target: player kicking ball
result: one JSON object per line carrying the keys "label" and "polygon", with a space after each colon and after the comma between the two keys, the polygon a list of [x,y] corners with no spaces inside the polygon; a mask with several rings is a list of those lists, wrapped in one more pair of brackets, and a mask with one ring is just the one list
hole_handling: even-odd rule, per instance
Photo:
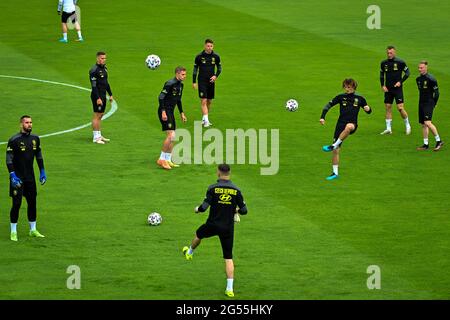
{"label": "player kicking ball", "polygon": [[325,123],[325,117],[328,111],[336,104],[340,104],[340,115],[337,122],[335,130],[333,144],[329,145],[323,146],[322,150],[326,152],[333,152],[332,163],[333,170],[331,175],[326,178],[328,180],[333,180],[339,177],[338,171],[339,163],[339,154],[340,148],[344,140],[350,135],[356,132],[358,126],[357,121],[360,108],[362,108],[368,115],[372,112],[371,108],[367,105],[366,99],[362,96],[355,93],[357,86],[357,82],[353,79],[350,78],[343,81],[343,86],[345,93],[338,95],[329,102],[323,109],[320,122],[323,126]]}

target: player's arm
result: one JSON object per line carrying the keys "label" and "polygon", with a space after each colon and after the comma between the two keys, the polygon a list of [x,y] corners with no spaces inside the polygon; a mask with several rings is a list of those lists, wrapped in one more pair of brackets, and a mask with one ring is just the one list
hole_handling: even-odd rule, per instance
{"label": "player's arm", "polygon": [[106,90],[108,93],[110,101],[112,102],[113,98],[113,95],[109,82],[107,82]]}
{"label": "player's arm", "polygon": [[237,196],[237,205],[239,208],[236,212],[242,215],[246,215],[248,211],[247,212],[247,207],[241,192],[238,189]]}
{"label": "player's arm", "polygon": [[40,145],[40,139],[38,139],[37,142],[37,146],[35,154],[36,160],[37,163],[40,171],[40,181],[41,185],[45,184],[45,183],[47,180],[47,178],[44,167],[44,162]]}
{"label": "player's arm", "polygon": [[169,82],[166,82],[160,94],[158,99],[159,101],[159,107],[162,111],[162,119],[163,121],[167,121],[167,116],[164,103],[166,95],[167,95],[171,88]]}
{"label": "player's arm", "polygon": [[323,125],[325,122],[325,117],[327,113],[332,107],[340,102],[340,96],[338,95],[330,101],[323,107],[321,116],[320,121],[321,124]]}
{"label": "player's arm", "polygon": [[222,67],[220,62],[220,58],[217,54],[216,57],[216,73],[212,76],[210,80],[212,81],[210,82],[215,82],[215,81],[219,75],[220,75],[222,71]]}
{"label": "player's arm", "polygon": [[94,96],[95,99],[100,99],[99,94],[97,86],[97,79],[96,68],[94,68],[89,72],[89,76],[91,85],[92,92]]}
{"label": "player's arm", "polygon": [[404,67],[403,70],[404,74],[402,78],[401,83],[405,82],[409,77],[410,75],[410,71],[407,65],[405,64],[407,63],[404,63]]}
{"label": "player's arm", "polygon": [[200,57],[198,56],[197,55],[194,62],[193,77],[193,88],[196,89],[197,85],[196,86],[198,72],[199,68],[200,61]]}
{"label": "player's arm", "polygon": [[213,198],[212,192],[213,188],[209,188],[203,201],[201,205],[196,207],[195,210],[196,213],[201,213],[206,211],[212,202]]}
{"label": "player's arm", "polygon": [[22,182],[20,178],[15,174],[15,170],[13,162],[14,158],[14,141],[10,140],[9,139],[6,151],[6,163],[10,177],[11,183],[13,187],[18,188],[21,186]]}
{"label": "player's arm", "polygon": [[59,15],[60,14],[61,14],[63,4],[63,0],[59,0],[58,3],[57,11]]}
{"label": "player's arm", "polygon": [[383,67],[383,63],[382,61],[380,68],[380,84],[383,91],[386,92],[388,91],[387,87],[385,85],[385,76],[386,74]]}
{"label": "player's arm", "polygon": [[439,99],[440,94],[439,91],[437,80],[433,80],[433,84],[432,82],[433,88],[433,99],[435,103],[435,107],[436,106]]}

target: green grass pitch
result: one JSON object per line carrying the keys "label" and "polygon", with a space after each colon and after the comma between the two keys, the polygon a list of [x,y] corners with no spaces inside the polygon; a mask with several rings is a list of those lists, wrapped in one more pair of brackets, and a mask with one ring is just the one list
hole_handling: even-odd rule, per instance
{"label": "green grass pitch", "polygon": [[[90,128],[41,139],[48,178],[47,185],[38,188],[38,228],[47,238],[29,239],[25,202],[19,215],[18,244],[9,241],[9,215],[8,176],[5,163],[0,173],[0,283],[0,299],[222,299],[225,286],[224,266],[218,239],[205,240],[190,263],[181,256],[181,248],[191,241],[195,230],[207,218],[191,212],[202,200],[208,184],[215,182],[215,165],[185,165],[168,173],[156,167],[163,136],[156,116],[157,95],[178,64],[189,68],[183,98],[188,123],[179,126],[193,131],[193,121],[201,119],[198,95],[191,87],[193,60],[208,36],[215,40],[215,49],[222,58],[223,72],[218,80],[211,118],[215,128],[253,128],[280,129],[280,167],[277,175],[261,176],[259,165],[233,165],[233,181],[241,187],[250,211],[235,228],[235,299],[450,299],[450,221],[448,203],[450,196],[450,157],[446,145],[441,152],[418,152],[414,149],[423,142],[417,114],[417,63],[422,59],[430,60],[429,70],[439,81],[441,97],[433,118],[443,140],[450,143],[450,77],[448,29],[450,3],[439,1],[377,1],[381,9],[381,30],[369,30],[366,26],[368,1],[287,1],[251,0],[165,1],[106,1],[100,5],[91,1],[80,1],[84,43],[74,43],[75,31],[69,32],[69,44],[60,44],[60,18],[56,13],[56,1],[29,0],[25,10],[15,1],[0,2],[0,74],[50,80],[89,88],[88,72],[99,49],[107,52],[110,82],[120,109],[102,124],[103,133],[113,141],[105,146],[93,145]],[[83,125],[91,121],[90,93],[72,87],[0,77],[0,142],[4,142],[18,130],[18,118],[23,114],[32,114],[35,133],[42,135]],[[372,115],[360,114],[358,132],[345,142],[341,153],[340,180],[328,182],[324,179],[331,171],[331,157],[320,149],[331,141],[339,108],[330,110],[324,128],[318,122],[323,105],[341,91],[340,84],[345,77],[354,77],[359,83],[358,91],[365,96],[374,111]],[[412,123],[412,134],[406,137],[400,115],[394,110],[393,136],[379,136],[384,126],[384,106],[378,78],[380,61],[385,58],[385,46],[395,44],[399,55],[410,67],[412,74],[405,84],[405,105]],[[81,269],[81,290],[67,290],[67,266],[78,265]],[[366,284],[370,264],[381,267],[381,290],[369,290]],[[149,71],[143,63],[149,53],[159,54],[163,63],[157,71]],[[147,215],[154,210],[161,213],[165,221],[158,228],[146,225]],[[300,101],[299,112],[285,112],[284,102],[291,97]]]}

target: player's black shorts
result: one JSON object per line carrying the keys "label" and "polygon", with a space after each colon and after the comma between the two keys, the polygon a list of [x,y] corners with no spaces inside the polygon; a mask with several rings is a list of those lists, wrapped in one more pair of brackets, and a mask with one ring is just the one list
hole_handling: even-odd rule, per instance
{"label": "player's black shorts", "polygon": [[431,121],[435,105],[434,101],[429,101],[431,102],[419,102],[419,123],[424,124],[424,121]]}
{"label": "player's black shorts", "polygon": [[393,104],[394,98],[396,103],[396,104],[400,104],[404,103],[403,87],[395,87],[393,88],[388,88],[389,91],[385,93],[384,103],[387,104]]}
{"label": "player's black shorts", "polygon": [[91,95],[91,99],[93,108],[93,112],[98,113],[104,113],[106,108],[106,96],[102,96],[100,97],[102,101],[102,105],[97,105],[97,99]]}
{"label": "player's black shorts", "polygon": [[[339,137],[342,132],[345,128],[348,123],[346,122],[337,122],[335,129],[334,136],[334,141],[336,141]],[[355,133],[358,127],[358,124],[353,124],[355,125],[355,129],[350,133],[350,135]]]}
{"label": "player's black shorts", "polygon": [[214,99],[215,95],[215,83],[205,82],[199,82],[198,85],[198,93],[200,98],[203,99]]}
{"label": "player's black shorts", "polygon": [[174,110],[166,109],[167,121],[163,121],[162,118],[162,111],[159,107],[158,109],[158,115],[160,122],[162,126],[162,131],[172,130],[176,130],[176,123],[175,121]]}
{"label": "player's black shorts", "polygon": [[233,242],[234,236],[234,229],[224,229],[219,227],[215,225],[206,223],[201,226],[197,229],[196,234],[199,239],[208,238],[214,236],[219,236],[222,248],[223,256],[224,259],[232,259]]}
{"label": "player's black shorts", "polygon": [[25,196],[26,198],[31,197],[36,197],[37,195],[36,181],[23,181],[21,187],[19,188],[14,188],[10,182],[10,197],[17,198],[17,197],[22,198],[22,196]]}
{"label": "player's black shorts", "polygon": [[75,11],[68,13],[63,11],[62,14],[62,23],[67,23],[68,19],[69,20],[73,23],[75,23],[77,20],[77,16]]}

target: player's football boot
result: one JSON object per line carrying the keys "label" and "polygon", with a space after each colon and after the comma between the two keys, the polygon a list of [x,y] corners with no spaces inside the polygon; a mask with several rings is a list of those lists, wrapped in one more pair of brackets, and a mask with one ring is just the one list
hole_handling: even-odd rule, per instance
{"label": "player's football boot", "polygon": [[231,290],[225,290],[225,295],[229,297],[234,297],[234,292]]}
{"label": "player's football boot", "polygon": [[100,138],[93,140],[93,143],[100,144],[105,144],[105,142]]}
{"label": "player's football boot", "polygon": [[18,241],[17,232],[11,232],[10,236],[10,240],[13,241]]}
{"label": "player's football boot", "polygon": [[32,237],[44,238],[45,236],[40,233],[39,231],[35,230],[30,230],[29,234],[31,238]]}
{"label": "player's football boot", "polygon": [[411,126],[406,126],[406,135],[410,135],[411,133]]}
{"label": "player's football boot", "polygon": [[379,134],[381,135],[388,135],[392,134],[392,131],[387,129],[386,129]]}
{"label": "player's football boot", "polygon": [[167,170],[171,170],[171,168],[169,164],[168,164],[166,160],[158,159],[156,163],[161,167]]}
{"label": "player's football boot", "polygon": [[205,121],[203,124],[204,127],[206,128],[212,126],[212,123],[208,121]]}
{"label": "player's football boot", "polygon": [[334,150],[334,149],[333,145],[325,145],[327,146],[323,146],[322,149],[324,152],[329,152]]}
{"label": "player's football boot", "polygon": [[333,172],[330,176],[326,177],[326,180],[332,180],[337,179],[340,177],[334,173]]}
{"label": "player's football boot", "polygon": [[83,38],[79,38],[74,41],[78,42],[82,42],[85,40]]}
{"label": "player's football boot", "polygon": [[418,147],[417,148],[418,151],[428,150],[429,149],[429,145],[427,144],[423,144],[422,146]]}
{"label": "player's football boot", "polygon": [[437,141],[435,148],[434,147],[433,151],[439,151],[442,147],[444,143],[442,142],[444,141],[439,141],[438,143]]}
{"label": "player's football boot", "polygon": [[180,167],[180,165],[176,164],[169,160],[166,160],[166,161],[169,165],[169,166],[173,168],[178,167]]}
{"label": "player's football boot", "polygon": [[62,38],[58,40],[59,42],[64,43],[68,43],[68,40],[66,39]]}
{"label": "player's football boot", "polygon": [[189,249],[186,245],[185,248],[184,246],[182,250],[184,257],[185,255],[186,260],[192,260],[193,258],[193,254],[189,254],[188,251],[189,253]]}
{"label": "player's football boot", "polygon": [[110,142],[110,139],[108,138],[106,138],[102,136],[101,135],[100,140],[102,140],[104,142]]}

